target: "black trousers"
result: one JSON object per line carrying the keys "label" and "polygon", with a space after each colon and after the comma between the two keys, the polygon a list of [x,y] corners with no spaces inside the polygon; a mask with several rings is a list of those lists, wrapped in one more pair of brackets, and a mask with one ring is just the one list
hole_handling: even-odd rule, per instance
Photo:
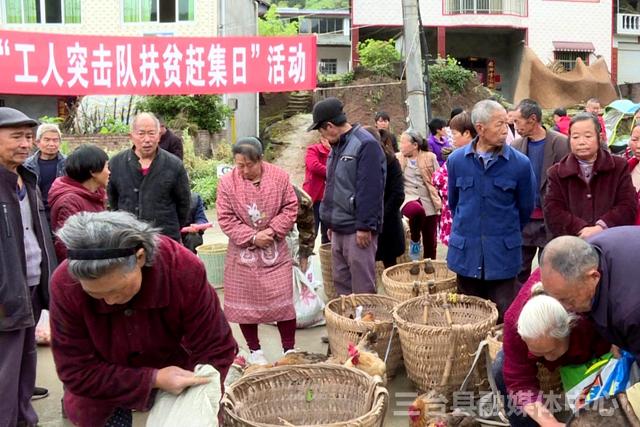
{"label": "black trousers", "polygon": [[313,208],[315,225],[315,230],[316,236],[318,232],[318,228],[320,228],[321,234],[321,243],[324,244],[330,241],[328,237],[327,229],[326,225],[321,222],[320,217],[319,208],[320,210],[320,201],[318,201],[313,204]]}
{"label": "black trousers", "polygon": [[458,274],[457,277],[457,284],[458,292],[465,295],[475,296],[492,301],[496,304],[499,313],[498,324],[502,323],[504,314],[514,299],[519,289],[515,277],[506,279],[496,280],[486,280],[463,276]]}

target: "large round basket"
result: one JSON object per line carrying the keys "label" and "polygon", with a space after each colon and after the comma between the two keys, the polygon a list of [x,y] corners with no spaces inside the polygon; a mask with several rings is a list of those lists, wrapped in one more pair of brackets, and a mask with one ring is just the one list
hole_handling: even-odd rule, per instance
{"label": "large round basket", "polygon": [[[433,294],[443,292],[455,292],[457,288],[456,279],[456,274],[448,269],[445,261],[425,259],[425,260],[400,264],[387,268],[382,274],[382,281],[385,293],[398,301],[402,302],[415,297],[427,294]],[[436,272],[430,273],[425,272],[425,268],[429,263]],[[412,274],[411,269],[418,270],[417,274]]]}
{"label": "large round basket", "polygon": [[358,370],[337,365],[322,363],[313,365],[303,365],[278,367],[245,376],[230,386],[222,399],[225,421],[224,425],[233,427],[258,426],[263,427],[272,426],[378,427],[383,425],[388,402],[388,393],[379,381]]}
{"label": "large round basket", "polygon": [[[539,362],[537,365],[538,369],[537,377],[540,385],[540,390],[546,393],[563,393],[563,388],[559,368],[551,371]],[[489,332],[487,338],[489,353],[492,363],[496,358],[497,354],[503,349],[503,330],[501,324]]]}
{"label": "large round basket", "polygon": [[319,251],[322,275],[323,279],[324,289],[325,294],[328,300],[334,299],[338,296],[333,282],[332,271],[332,254],[331,243],[325,243],[320,246]]}
{"label": "large round basket", "polygon": [[227,245],[219,243],[217,244],[207,244],[199,246],[196,249],[197,254],[205,266],[208,282],[216,288],[223,288],[224,265],[227,252]]}
{"label": "large round basket", "polygon": [[[412,299],[400,304],[395,308],[393,316],[399,331],[406,371],[409,378],[421,392],[434,391],[441,394],[451,401],[452,393],[459,389],[472,366],[476,350],[481,342],[496,323],[498,316],[496,306],[490,301],[471,296],[441,293],[434,295],[428,295]],[[486,378],[486,373],[479,368],[474,376],[477,385]]]}
{"label": "large round basket", "polygon": [[[356,294],[358,295],[342,296],[329,302],[325,308],[325,315],[330,348],[332,355],[343,361],[348,358],[348,343],[358,344],[364,335],[369,331],[374,331],[377,336],[377,344],[375,349],[381,359],[386,358],[386,376],[391,379],[402,362],[402,351],[398,332],[394,330],[393,318],[391,312],[398,302],[388,296],[368,294]],[[374,315],[374,322],[355,320],[355,309],[358,305],[363,307],[363,314],[370,312]]]}

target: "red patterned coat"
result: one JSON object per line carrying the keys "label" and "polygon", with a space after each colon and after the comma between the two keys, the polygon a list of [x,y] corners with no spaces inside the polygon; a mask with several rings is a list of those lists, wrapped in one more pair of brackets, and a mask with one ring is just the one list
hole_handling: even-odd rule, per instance
{"label": "red patterned coat", "polygon": [[[287,173],[278,167],[262,161],[263,172],[260,183],[256,186],[251,181],[243,179],[236,169],[221,179],[218,185],[217,196],[217,212],[219,224],[222,230],[229,238],[229,242],[224,271],[224,311],[228,320],[237,323],[262,323],[295,319],[296,315],[293,303],[292,276],[292,261],[285,238],[288,232],[292,229],[297,217],[297,199]],[[276,236],[275,243],[267,248],[261,249],[251,244],[252,238],[257,232],[271,227]]]}

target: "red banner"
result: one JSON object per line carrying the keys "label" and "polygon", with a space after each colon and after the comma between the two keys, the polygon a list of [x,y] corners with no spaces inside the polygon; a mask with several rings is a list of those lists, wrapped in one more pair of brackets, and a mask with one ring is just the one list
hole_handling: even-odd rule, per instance
{"label": "red banner", "polygon": [[274,92],[315,89],[316,83],[316,36],[276,37],[230,37],[208,38],[164,37],[118,37],[84,36],[6,31],[0,31],[0,93],[12,94],[59,95],[151,95]]}

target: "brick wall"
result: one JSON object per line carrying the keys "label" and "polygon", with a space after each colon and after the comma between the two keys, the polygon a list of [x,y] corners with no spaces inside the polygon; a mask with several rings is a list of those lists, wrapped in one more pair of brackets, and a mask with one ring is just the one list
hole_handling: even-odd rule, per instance
{"label": "brick wall", "polygon": [[68,143],[70,150],[72,151],[80,145],[87,143],[96,145],[104,150],[108,152],[115,152],[131,146],[128,134],[111,134],[107,135],[101,134],[96,134],[92,135],[63,135],[62,141]]}

